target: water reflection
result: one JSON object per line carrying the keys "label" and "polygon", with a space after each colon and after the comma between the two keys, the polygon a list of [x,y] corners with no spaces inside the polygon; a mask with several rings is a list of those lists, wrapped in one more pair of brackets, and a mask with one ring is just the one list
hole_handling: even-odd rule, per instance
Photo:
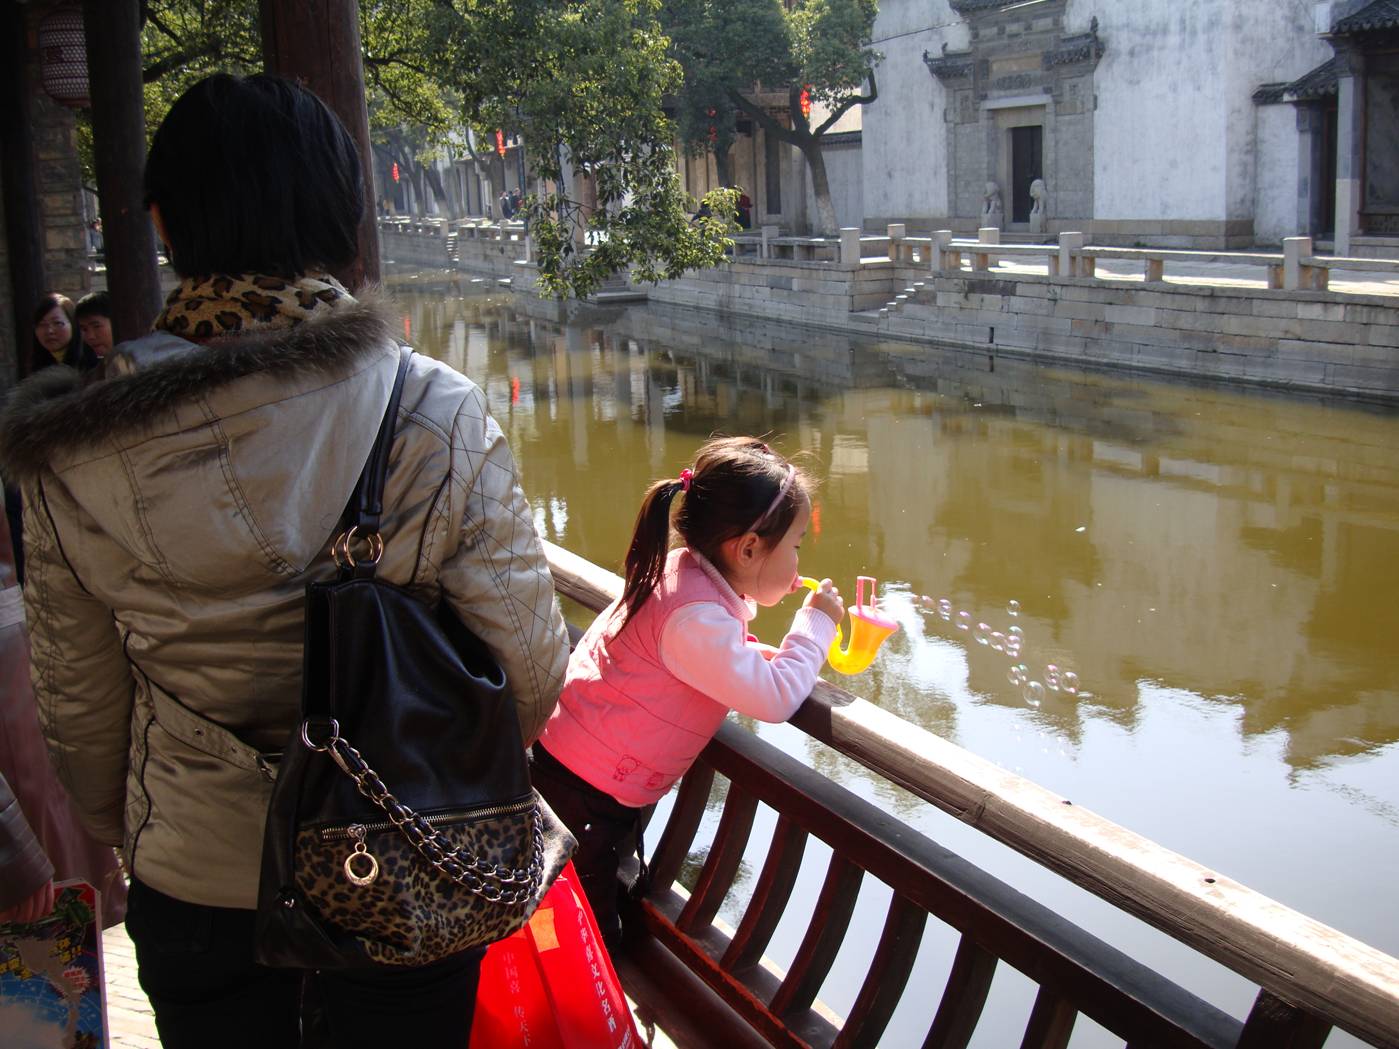
{"label": "water reflection", "polygon": [[[818,521],[803,553],[803,567],[848,582],[862,572],[896,583],[886,597],[907,628],[853,688],[935,731],[956,735],[954,715],[939,702],[965,692],[977,703],[1024,708],[1024,689],[1007,680],[1008,666],[1023,661],[1041,683],[1050,663],[1072,669],[1088,697],[1049,687],[1036,713],[1070,743],[1081,741],[1084,717],[1108,717],[1130,728],[1140,715],[1139,681],[1156,681],[1241,708],[1243,735],[1287,733],[1286,762],[1300,771],[1336,756],[1369,753],[1399,738],[1393,638],[1399,625],[1391,595],[1399,589],[1399,463],[1395,417],[1356,409],[1034,368],[1023,363],[959,354],[934,359],[900,346],[679,311],[572,309],[502,297],[422,295],[404,299],[405,325],[419,344],[480,381],[521,462],[543,534],[605,565],[618,565],[640,493],[649,480],[675,472],[713,431],[773,433],[785,451],[803,450],[820,482]],[[919,594],[945,596],[969,624],[1007,631],[1007,602],[1018,601],[1024,648],[1019,660],[958,634],[955,622],[914,612]],[[788,609],[759,618],[766,635],[780,632]]]}
{"label": "water reflection", "polygon": [[[618,568],[643,489],[654,477],[675,476],[711,432],[770,434],[785,452],[803,451],[820,485],[801,568],[851,588],[858,573],[881,579],[881,605],[903,625],[867,672],[838,682],[913,722],[1392,954],[1399,953],[1399,903],[1386,874],[1399,866],[1399,807],[1392,801],[1399,768],[1399,666],[1392,654],[1399,631],[1399,415],[1349,407],[1100,375],[678,311],[580,308],[446,287],[399,296],[414,342],[475,378],[516,452],[541,533],[600,564]],[[1253,989],[965,828],[787,727],[762,727],[765,737],[1238,1016],[1247,1011]],[[760,615],[759,636],[780,637],[794,605]],[[1332,1049],[1356,1042],[1335,1033]]]}

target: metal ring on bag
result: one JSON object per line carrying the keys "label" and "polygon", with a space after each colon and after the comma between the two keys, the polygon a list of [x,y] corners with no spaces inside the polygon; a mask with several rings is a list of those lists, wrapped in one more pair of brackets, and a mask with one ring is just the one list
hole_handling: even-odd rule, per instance
{"label": "metal ring on bag", "polygon": [[340,728],[337,720],[333,718],[323,719],[329,728],[329,735],[324,743],[318,745],[310,739],[308,730],[313,720],[322,720],[308,718],[302,722],[300,733],[301,739],[307,748],[317,752],[326,752],[339,737]]}
{"label": "metal ring on bag", "polygon": [[[353,526],[334,540],[331,551],[337,566],[342,568],[355,567],[360,564],[377,565],[384,552],[384,542],[380,533],[376,532],[357,536],[358,526]],[[356,539],[361,539],[368,544],[368,556],[357,561],[350,549]]]}

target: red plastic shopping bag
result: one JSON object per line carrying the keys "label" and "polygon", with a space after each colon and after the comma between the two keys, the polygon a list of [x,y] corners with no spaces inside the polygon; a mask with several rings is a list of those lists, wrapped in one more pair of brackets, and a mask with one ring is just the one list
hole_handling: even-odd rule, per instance
{"label": "red plastic shopping bag", "polygon": [[489,947],[482,964],[470,1049],[507,1049],[518,1046],[534,1049],[640,1049],[641,1040],[591,911],[571,863],[562,872],[525,928]]}

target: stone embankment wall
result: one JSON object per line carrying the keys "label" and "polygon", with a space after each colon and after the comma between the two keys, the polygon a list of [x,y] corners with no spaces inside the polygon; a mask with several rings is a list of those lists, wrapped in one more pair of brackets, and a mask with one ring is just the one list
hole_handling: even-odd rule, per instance
{"label": "stone embankment wall", "polygon": [[436,269],[455,268],[501,277],[514,277],[517,273],[516,260],[525,256],[525,246],[521,240],[500,240],[472,237],[460,232],[455,238],[453,248],[446,235],[399,231],[388,226],[380,225],[381,257],[387,263]]}
{"label": "stone embankment wall", "polygon": [[878,331],[900,337],[957,343],[1037,358],[1328,393],[1375,400],[1399,401],[1399,303],[1389,298],[1324,292],[1253,290],[1228,287],[1112,284],[1091,279],[1018,276],[1013,279],[969,274],[933,277],[881,320]]}
{"label": "stone embankment wall", "polygon": [[652,301],[850,329],[872,330],[876,318],[851,315],[856,311],[876,309],[892,299],[899,280],[893,265],[867,264],[856,270],[841,268],[831,263],[784,260],[748,261],[733,258],[721,268],[688,273],[679,280],[661,282],[647,291]]}

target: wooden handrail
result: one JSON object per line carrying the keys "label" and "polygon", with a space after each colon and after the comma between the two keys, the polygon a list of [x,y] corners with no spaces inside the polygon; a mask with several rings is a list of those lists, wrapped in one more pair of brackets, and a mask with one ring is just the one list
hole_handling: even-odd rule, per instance
{"label": "wooden handrail", "polygon": [[[1294,1003],[1379,1047],[1399,1047],[1399,960],[1285,906],[1157,844],[822,680],[791,722],[812,736],[911,792],[1242,975],[1283,1000]],[[544,543],[558,592],[598,612],[621,592],[621,578],[554,544]]]}

